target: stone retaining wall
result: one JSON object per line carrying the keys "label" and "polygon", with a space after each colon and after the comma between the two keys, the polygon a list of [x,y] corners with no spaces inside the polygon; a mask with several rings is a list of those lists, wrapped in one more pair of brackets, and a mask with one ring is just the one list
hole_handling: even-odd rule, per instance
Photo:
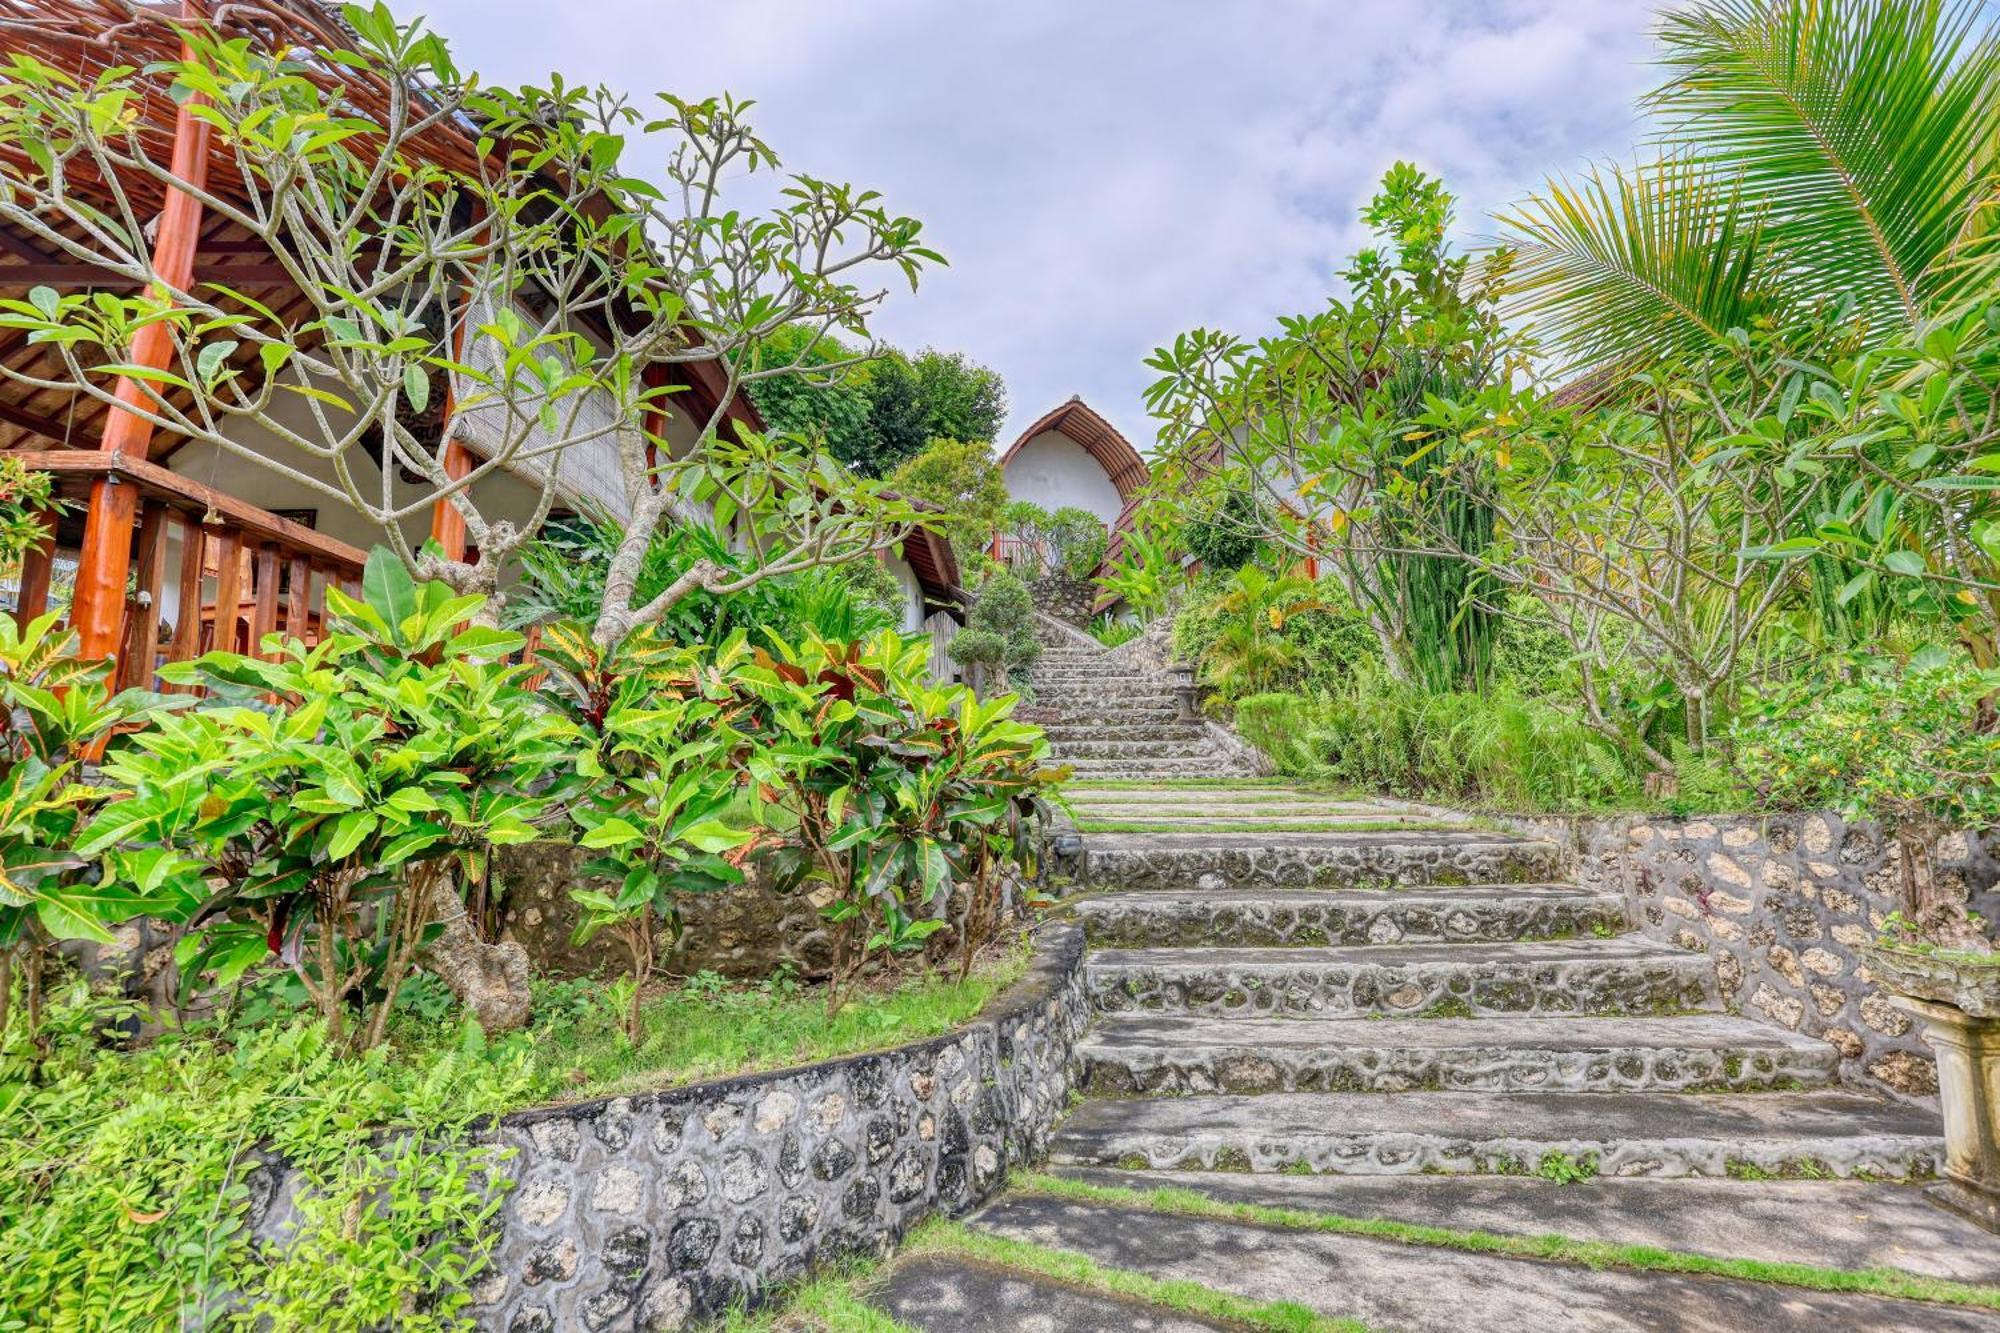
{"label": "stone retaining wall", "polygon": [[[1007,1170],[1040,1157],[1077,1074],[1073,1048],[1088,1019],[1082,984],[1082,934],[1073,926],[1045,927],[1031,973],[964,1030],[888,1051],[669,1091],[525,1111],[505,1118],[492,1138],[516,1153],[508,1168],[515,1185],[498,1218],[502,1233],[469,1313],[479,1327],[514,1333],[676,1329],[805,1273],[811,1266],[849,1253],[882,1253],[917,1222],[934,1213],[960,1214],[995,1192]],[[280,1242],[296,1217],[282,1164],[268,1163],[251,1172],[253,1235]]]}
{"label": "stone retaining wall", "polygon": [[[676,896],[684,930],[676,940],[662,927],[655,942],[661,971],[681,976],[708,969],[734,979],[761,980],[786,963],[802,978],[817,979],[830,971],[833,942],[816,903],[808,892],[777,893],[752,870],[750,882],[725,890]],[[562,976],[615,975],[627,968],[627,958],[611,936],[603,934],[580,946],[572,941],[579,912],[569,893],[584,880],[579,867],[599,854],[565,842],[543,841],[496,849],[494,871],[503,886],[503,934],[522,943],[538,972]]]}
{"label": "stone retaining wall", "polygon": [[[1559,822],[1577,854],[1577,883],[1623,893],[1640,932],[1714,959],[1723,1001],[1744,1014],[1829,1041],[1840,1053],[1845,1081],[1876,1085],[1904,1098],[1930,1100],[1937,1092],[1935,1063],[1906,1016],[1877,989],[1859,955],[1900,901],[1901,852],[1881,828],[1822,814],[1678,819],[1640,816],[1611,820],[1539,821],[1540,829]],[[2000,868],[1992,841],[1957,833],[1942,840],[1933,853],[1938,873],[1956,883],[1987,921],[2000,921]]]}

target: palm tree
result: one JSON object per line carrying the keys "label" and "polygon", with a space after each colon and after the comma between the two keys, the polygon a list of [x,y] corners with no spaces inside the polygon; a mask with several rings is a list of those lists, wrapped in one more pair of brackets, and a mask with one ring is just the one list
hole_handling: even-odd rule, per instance
{"label": "palm tree", "polygon": [[1635,168],[1593,170],[1577,180],[1556,179],[1499,219],[1516,253],[1508,279],[1513,313],[1535,319],[1564,369],[1593,369],[1705,351],[1760,317],[1783,319],[1834,300],[1850,300],[1873,342],[1907,332],[1961,291],[1991,279],[1995,135],[2000,126],[2000,39],[1978,0],[1702,0],[1660,21],[1666,81],[1645,103],[1659,122],[1656,162]]}

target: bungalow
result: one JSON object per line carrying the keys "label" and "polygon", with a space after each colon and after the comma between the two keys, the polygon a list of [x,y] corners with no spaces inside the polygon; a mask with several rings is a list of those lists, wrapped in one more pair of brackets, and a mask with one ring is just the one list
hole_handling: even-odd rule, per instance
{"label": "bungalow", "polygon": [[[291,470],[269,468],[209,443],[174,438],[141,415],[64,387],[52,345],[12,330],[0,336],[0,449],[55,477],[71,508],[50,522],[47,541],[27,557],[16,586],[0,592],[19,618],[62,608],[89,655],[118,657],[120,684],[150,684],[158,666],[222,646],[250,652],[272,631],[316,639],[325,587],[355,584],[377,530],[368,518],[329,495],[332,466],[282,438],[326,439],[330,413],[304,393],[269,425],[240,418],[226,438]],[[246,0],[226,6],[162,6],[119,0],[0,2],[0,44],[83,78],[117,65],[142,69],[180,55],[180,22],[210,22],[270,49],[311,52],[345,44],[339,18],[311,0]],[[306,307],[287,270],[254,234],[205,208],[193,191],[120,176],[123,192],[141,210],[156,272],[180,290],[237,291],[287,319]],[[158,161],[171,160],[173,177],[231,197],[237,164],[161,83],[137,108]],[[24,301],[34,289],[131,289],[132,280],[57,252],[33,229],[0,221],[0,296]],[[904,628],[915,632],[930,614],[954,605],[957,572],[946,541],[920,532],[884,559],[905,591]],[[627,506],[615,447],[608,433],[564,451],[558,502],[621,514]],[[694,446],[696,426],[716,411],[728,386],[713,363],[692,363],[667,370],[677,406],[649,424],[674,452]],[[451,438],[443,438],[448,392],[433,396],[428,429],[451,477],[466,477],[496,453],[501,425],[479,409],[455,414]],[[521,521],[536,510],[548,464],[523,449],[524,461],[493,469],[471,488],[480,512],[491,519]],[[466,551],[465,520],[443,499],[402,523],[412,544],[432,537],[454,556]],[[469,128],[450,121],[428,131],[423,150],[446,167],[474,161]],[[380,445],[364,457],[352,450],[340,457],[364,488],[383,484]],[[265,370],[247,342],[230,362],[244,383],[256,383]],[[727,404],[725,422],[762,427],[753,405],[741,398]],[[19,143],[0,144],[0,172],[28,169]],[[122,401],[144,403],[144,392],[128,378],[117,388]],[[476,364],[483,353],[474,333],[462,359]],[[579,316],[579,331],[601,342],[604,332]],[[460,310],[461,340],[480,321]],[[146,364],[142,334],[127,360]],[[50,216],[36,219],[58,229],[74,225]],[[184,409],[195,391],[173,389]]]}
{"label": "bungalow", "polygon": [[[1030,424],[1000,456],[999,462],[1010,499],[1032,503],[1050,512],[1065,507],[1080,508],[1098,516],[1113,533],[1107,559],[1116,553],[1120,536],[1152,474],[1143,456],[1115,426],[1076,395]],[[1021,557],[1018,538],[997,537],[993,555],[1010,560]]]}

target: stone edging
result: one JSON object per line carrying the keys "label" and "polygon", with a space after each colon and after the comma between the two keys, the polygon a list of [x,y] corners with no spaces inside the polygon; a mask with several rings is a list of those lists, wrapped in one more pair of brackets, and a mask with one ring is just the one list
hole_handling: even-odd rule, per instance
{"label": "stone edging", "polygon": [[[1083,936],[1075,925],[1044,926],[1029,973],[964,1029],[888,1050],[664,1091],[526,1110],[504,1117],[490,1139],[513,1150],[513,1190],[495,1223],[502,1229],[468,1314],[482,1327],[514,1333],[674,1329],[715,1314],[845,1254],[883,1252],[925,1216],[962,1214],[997,1191],[1008,1169],[1041,1157],[1076,1076],[1074,1047],[1089,1019],[1082,981]],[[296,1215],[282,1167],[268,1163],[252,1173],[252,1235],[281,1241]]]}

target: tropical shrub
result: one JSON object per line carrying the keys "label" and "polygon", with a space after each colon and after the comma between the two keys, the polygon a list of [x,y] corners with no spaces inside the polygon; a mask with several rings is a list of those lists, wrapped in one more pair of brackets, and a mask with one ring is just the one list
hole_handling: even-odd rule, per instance
{"label": "tropical shrub", "polygon": [[1200,564],[1203,570],[1226,576],[1257,558],[1263,548],[1263,534],[1266,521],[1256,496],[1246,489],[1230,488],[1188,519],[1180,535],[1185,552]]}
{"label": "tropical shrub", "polygon": [[362,599],[328,589],[329,635],[316,646],[271,639],[262,658],[219,652],[162,669],[167,680],[212,690],[212,705],[163,718],[103,765],[115,796],[77,840],[83,856],[135,846],[156,857],[141,883],[173,901],[161,915],[189,926],[175,953],[187,988],[207,972],[225,986],[273,958],[294,971],[335,1039],[363,1049],[380,1042],[401,989],[428,942],[433,964],[491,1030],[517,1025],[526,1019],[525,957],[515,994],[489,992],[475,965],[449,965],[474,947],[461,895],[484,882],[491,847],[531,840],[559,810],[565,784],[549,780],[574,768],[572,727],[524,686],[529,668],[507,663],[524,644],[517,633],[471,624],[484,599],[454,595],[442,582],[415,583],[388,550],[378,548],[364,571]]}
{"label": "tropical shrub", "polygon": [[548,669],[548,689],[568,715],[580,739],[576,770],[589,785],[570,806],[582,847],[603,853],[581,869],[600,882],[571,890],[582,912],[575,932],[578,944],[609,928],[624,943],[632,969],[626,1033],[634,1047],[642,1041],[642,989],[654,970],[656,922],[677,939],[682,928],[675,896],[742,883],[742,869],[722,855],[745,848],[754,836],[745,825],[722,818],[734,801],[743,737],[729,725],[735,711],[728,679],[748,654],[741,633],[703,660],[641,629],[608,651],[597,645],[582,622],[572,622],[547,628],[537,662]]}
{"label": "tropical shrub", "polygon": [[833,935],[835,957],[826,1000],[831,1012],[846,1001],[849,986],[871,955],[914,951],[945,925],[954,880],[969,887],[959,918],[962,950],[975,950],[989,928],[1001,866],[1033,855],[1023,821],[1038,811],[1045,744],[1038,729],[1011,722],[1012,698],[981,702],[963,687],[932,688],[925,644],[885,633],[865,643],[777,642],[734,675],[747,707],[740,727],[756,739],[746,763],[763,807],[786,837],[767,859],[782,884],[811,887]]}
{"label": "tropical shrub", "polygon": [[1098,576],[1098,587],[1116,603],[1122,603],[1130,612],[1148,621],[1170,609],[1186,592],[1191,582],[1183,567],[1172,532],[1155,519],[1156,509],[1142,504],[1121,535],[1120,549],[1113,563]]}
{"label": "tropical shrub", "polygon": [[1056,570],[1078,580],[1090,578],[1102,563],[1109,541],[1108,531],[1103,521],[1090,511],[1075,506],[1065,506],[1054,511],[1049,517],[1045,532]]}
{"label": "tropical shrub", "polygon": [[48,523],[53,514],[65,506],[52,494],[53,474],[28,468],[21,458],[13,454],[0,455],[0,574],[14,574],[26,552],[49,537]]}
{"label": "tropical shrub", "polygon": [[[872,553],[861,553],[841,564],[813,567],[755,582],[723,595],[698,589],[676,603],[658,622],[665,639],[685,645],[719,644],[735,632],[772,628],[789,637],[815,632],[837,637],[856,637],[901,624],[902,590]],[[507,594],[505,618],[514,627],[588,619],[602,602],[604,585],[623,530],[609,517],[584,515],[547,525],[539,537],[521,550],[521,583]],[[645,550],[632,595],[648,602],[690,573],[700,561],[738,577],[747,572],[746,556],[709,528],[690,524],[664,529]]]}
{"label": "tropical shrub", "polygon": [[1217,602],[1218,630],[1203,655],[1202,678],[1228,700],[1267,690],[1298,662],[1301,650],[1281,634],[1291,616],[1317,607],[1317,589],[1310,580],[1294,576],[1276,576],[1253,564],[1236,569]]}
{"label": "tropical shrub", "polygon": [[1992,703],[2000,693],[2000,672],[1979,669],[1959,654],[1931,653],[1901,671],[1859,673],[1845,683],[1805,682],[1771,692],[1761,702],[1759,713],[1738,725],[1736,763],[1762,802],[1782,809],[1836,808],[1851,817],[1877,819],[1893,827],[1904,850],[1906,904],[1912,926],[1934,944],[1985,949],[1984,936],[1967,917],[1964,900],[1928,874],[1928,847],[1949,829],[1985,830],[2000,823],[2000,719]]}
{"label": "tropical shrub", "polygon": [[996,674],[990,684],[991,692],[1003,692],[1008,688],[1010,674],[1029,667],[1041,657],[1042,646],[1035,627],[1033,599],[1025,583],[1009,569],[996,569],[981,586],[968,613],[966,625],[946,648],[949,655],[960,665],[983,667]]}
{"label": "tropical shrub", "polygon": [[1561,709],[1505,691],[1437,694],[1393,679],[1377,667],[1358,668],[1344,688],[1310,696],[1265,694],[1245,699],[1237,705],[1236,722],[1246,738],[1263,749],[1290,775],[1417,799],[1519,810],[1567,810],[1631,804],[1643,796],[1640,779],[1618,748]]}
{"label": "tropical shrub", "polygon": [[1098,642],[1108,648],[1118,647],[1139,637],[1145,632],[1143,626],[1134,621],[1116,619],[1107,614],[1099,616],[1090,627],[1090,633]]}
{"label": "tropical shrub", "polygon": [[106,749],[130,745],[129,725],[188,703],[133,689],[106,697],[111,663],[77,658],[75,637],[51,612],[20,628],[12,615],[0,615],[0,705],[8,724],[0,729],[0,1032],[5,1032],[17,959],[21,967],[27,1034],[38,1034],[45,955],[52,941],[85,940],[110,945],[112,928],[155,907],[162,865],[158,854],[121,852],[103,864],[78,847],[79,831],[104,804],[106,789],[82,781],[82,764]]}

